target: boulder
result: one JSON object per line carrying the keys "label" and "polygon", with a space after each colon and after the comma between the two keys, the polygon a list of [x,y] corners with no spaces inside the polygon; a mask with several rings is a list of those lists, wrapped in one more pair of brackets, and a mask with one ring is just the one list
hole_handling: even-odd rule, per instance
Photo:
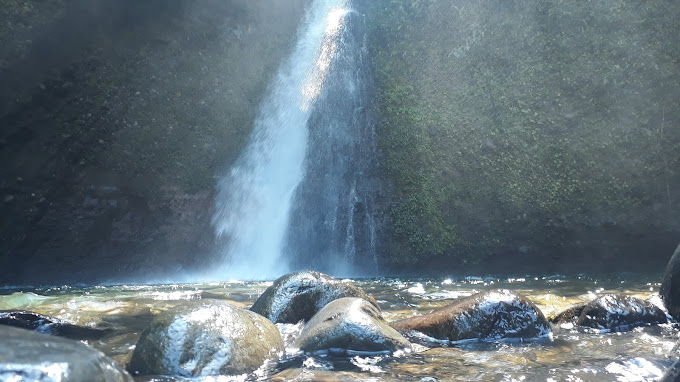
{"label": "boulder", "polygon": [[667,369],[664,375],[659,381],[660,382],[680,382],[680,360],[676,360],[671,366],[669,369]]}
{"label": "boulder", "polygon": [[158,315],[142,333],[133,353],[128,369],[132,374],[153,375],[166,375],[188,377],[219,375],[233,375],[253,372],[267,360],[277,358],[284,351],[284,345],[278,330],[272,323],[265,318],[250,311],[233,306],[226,302],[217,300],[212,301],[202,300],[177,307]]}
{"label": "boulder", "polygon": [[115,362],[100,352],[80,342],[8,326],[0,326],[0,381],[51,381],[74,382],[133,382],[132,377],[125,371],[117,366]]}
{"label": "boulder", "polygon": [[331,301],[345,297],[356,297],[364,299],[373,305],[379,310],[379,306],[373,298],[357,287],[321,273],[313,271],[299,271],[284,275],[278,279],[268,288],[264,292],[251,307],[252,311],[264,316],[276,323],[297,323],[301,321],[307,321],[322,308]]}
{"label": "boulder", "polygon": [[660,295],[663,302],[670,315],[677,321],[680,321],[680,246],[678,246],[670,259],[664,274],[660,291]]}
{"label": "boulder", "polygon": [[307,352],[313,352],[323,350],[336,349],[365,352],[392,352],[405,349],[410,349],[411,345],[408,340],[390,326],[382,317],[379,310],[375,306],[364,299],[352,297],[347,297],[332,301],[315,314],[306,325],[295,343],[295,347]]}
{"label": "boulder", "polygon": [[34,330],[38,332],[80,340],[95,340],[103,337],[112,332],[112,329],[98,329],[85,327],[74,325],[60,319],[28,311],[0,311],[0,325],[7,325],[25,329]]}
{"label": "boulder", "polygon": [[507,290],[500,289],[478,293],[456,301],[449,305],[422,316],[397,321],[392,324],[394,328],[414,338],[422,338],[421,333],[431,338],[439,340],[457,341],[467,339],[535,338],[551,335],[551,328],[541,311],[530,301],[517,293]]}
{"label": "boulder", "polygon": [[580,304],[568,309],[550,320],[555,324],[571,323],[578,326],[588,327],[608,331],[617,332],[630,330],[636,327],[663,323],[667,322],[665,313],[651,302],[624,295],[606,294],[588,303]]}

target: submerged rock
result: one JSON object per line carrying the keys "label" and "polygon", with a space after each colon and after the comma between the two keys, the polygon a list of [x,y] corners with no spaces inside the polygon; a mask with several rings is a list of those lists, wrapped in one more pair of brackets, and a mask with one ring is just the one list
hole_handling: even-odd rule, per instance
{"label": "submerged rock", "polygon": [[669,313],[676,321],[680,321],[680,245],[679,245],[670,259],[664,274],[660,291],[660,295],[665,306]]}
{"label": "submerged rock", "polygon": [[[470,372],[471,376],[480,371],[470,364],[470,360],[465,355],[465,351],[452,347],[435,347],[419,352],[410,357],[405,358],[399,362],[392,362],[384,366],[383,371],[390,375],[408,375],[411,380],[421,382],[437,382],[436,376],[445,377],[444,381],[453,381],[463,379],[454,377],[463,370],[475,370]],[[486,380],[493,380],[493,377],[487,376]],[[525,363],[527,359],[522,359]],[[510,362],[505,364],[509,366]]]}
{"label": "submerged rock", "polygon": [[293,369],[287,369],[271,377],[269,380],[273,382],[288,382],[292,381],[299,382],[345,382],[366,381],[366,374],[345,371],[319,370],[304,368],[295,368]]}
{"label": "submerged rock", "polygon": [[331,302],[314,315],[304,328],[294,345],[307,353],[322,350],[336,349],[369,352],[380,352],[387,351],[392,352],[404,349],[410,349],[411,345],[407,339],[389,325],[382,317],[379,310],[365,299],[350,297],[335,300]]}
{"label": "submerged rock", "polygon": [[38,332],[80,340],[87,340],[100,339],[113,331],[110,329],[96,329],[74,325],[60,319],[28,311],[0,311],[0,325],[7,325],[25,329],[34,330]]}
{"label": "submerged rock", "polygon": [[559,314],[550,321],[555,324],[571,323],[575,325],[616,332],[630,330],[636,327],[663,323],[667,322],[666,316],[662,310],[650,302],[629,296],[621,295],[607,294],[587,303],[577,305]]}
{"label": "submerged rock", "polygon": [[225,302],[216,300],[188,304],[166,311],[155,318],[143,332],[137,344],[128,368],[133,374],[153,375],[169,375],[187,377],[217,375],[233,375],[253,372],[267,360],[277,358],[283,351],[284,345],[277,328],[265,318],[252,312],[233,306]]}
{"label": "submerged rock", "polygon": [[274,323],[295,323],[308,320],[329,302],[344,297],[358,297],[366,300],[379,310],[379,306],[375,300],[358,287],[345,283],[330,276],[314,271],[299,271],[284,275],[275,281],[257,300],[252,306],[251,310],[266,317]]}
{"label": "submerged rock", "polygon": [[79,342],[8,326],[0,326],[0,381],[50,381],[73,382],[133,382],[132,376],[117,366],[115,362],[100,352]]}
{"label": "submerged rock", "polygon": [[422,316],[401,320],[391,324],[394,328],[415,338],[422,337],[418,332],[438,340],[456,341],[466,339],[536,338],[546,336],[551,333],[550,325],[540,310],[530,301],[524,297],[510,290],[493,290],[476,294],[459,300],[449,305]]}

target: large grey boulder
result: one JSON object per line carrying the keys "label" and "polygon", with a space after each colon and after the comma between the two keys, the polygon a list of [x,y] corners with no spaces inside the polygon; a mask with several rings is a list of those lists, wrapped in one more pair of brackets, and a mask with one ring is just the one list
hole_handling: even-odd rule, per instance
{"label": "large grey boulder", "polygon": [[670,315],[677,321],[680,321],[680,244],[676,249],[669,261],[662,280],[662,285],[660,291],[660,295],[663,302]]}
{"label": "large grey boulder", "polygon": [[100,352],[80,342],[7,326],[0,326],[0,381],[33,381],[46,382],[50,381],[73,382],[133,382],[132,376],[117,366],[115,362]]}
{"label": "large grey boulder", "polygon": [[334,300],[321,309],[306,325],[294,345],[307,353],[323,350],[335,349],[370,352],[380,352],[387,351],[392,352],[404,349],[410,349],[411,345],[408,340],[390,326],[382,317],[379,310],[365,299],[349,297]]}
{"label": "large grey boulder", "polygon": [[550,325],[540,310],[530,301],[524,297],[510,290],[499,289],[480,293],[455,301],[450,305],[436,310],[431,313],[421,316],[402,320],[392,323],[393,328],[414,338],[422,338],[419,332],[437,340],[456,341],[466,339],[534,338],[546,336],[551,333]]}
{"label": "large grey boulder", "polygon": [[550,321],[555,324],[562,324],[569,323],[579,326],[614,332],[618,332],[630,330],[636,327],[665,323],[667,322],[666,315],[661,309],[650,302],[629,296],[624,295],[606,294],[590,302],[574,306],[559,314]]}
{"label": "large grey boulder", "polygon": [[379,306],[373,298],[357,287],[319,272],[311,271],[299,271],[284,275],[275,281],[272,286],[266,289],[253,305],[250,310],[266,317],[276,323],[297,323],[301,321],[307,321],[322,308],[331,301],[345,297],[356,297],[365,299],[379,310]]}
{"label": "large grey boulder", "polygon": [[188,377],[219,375],[233,375],[253,372],[267,360],[277,358],[284,351],[284,345],[278,330],[270,321],[259,315],[218,300],[208,301],[204,300],[181,306],[162,313],[156,317],[142,333],[134,351],[128,369],[131,373],[146,375],[166,375]]}

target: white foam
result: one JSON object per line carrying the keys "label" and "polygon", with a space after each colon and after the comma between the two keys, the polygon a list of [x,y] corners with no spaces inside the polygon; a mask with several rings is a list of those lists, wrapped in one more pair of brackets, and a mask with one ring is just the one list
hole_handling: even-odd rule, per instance
{"label": "white foam", "polygon": [[69,367],[67,362],[56,362],[54,363],[46,362],[38,364],[3,363],[0,367],[0,380],[10,382],[36,381],[45,382],[61,382],[64,378],[68,378]]}
{"label": "white foam", "polygon": [[637,357],[630,360],[619,363],[620,362],[613,362],[606,366],[605,369],[609,373],[617,375],[617,380],[623,382],[643,382],[657,379],[663,376],[663,371],[646,359],[641,357]]}
{"label": "white foam", "polygon": [[186,376],[190,375],[192,370],[187,370],[180,366],[180,360],[184,349],[184,345],[187,340],[188,325],[184,319],[180,317],[174,320],[168,327],[166,337],[168,341],[165,352],[163,356],[163,363],[167,368],[172,370],[179,375]]}
{"label": "white foam", "polygon": [[422,284],[423,283],[417,283],[413,286],[407,289],[407,293],[408,292],[412,294],[425,294],[425,290]]}

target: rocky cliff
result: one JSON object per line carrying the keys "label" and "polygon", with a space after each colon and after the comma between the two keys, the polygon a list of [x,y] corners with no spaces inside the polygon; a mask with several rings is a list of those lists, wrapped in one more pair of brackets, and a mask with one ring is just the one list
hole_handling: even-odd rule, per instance
{"label": "rocky cliff", "polygon": [[0,153],[0,283],[29,283],[121,280],[159,275],[198,267],[208,260],[214,239],[210,222],[213,205],[214,177],[227,170],[247,138],[263,91],[291,46],[307,1],[187,0],[111,1],[97,0],[51,1],[2,0],[0,8]]}
{"label": "rocky cliff", "polygon": [[371,3],[372,52],[378,85],[378,109],[382,119],[378,132],[384,173],[394,186],[394,196],[388,201],[391,222],[387,229],[392,245],[382,249],[391,264],[426,264],[437,270],[446,265],[453,269],[568,271],[661,269],[680,237],[680,52],[676,40],[680,32],[680,7],[671,1],[635,3],[622,1],[514,1],[384,0]]}

